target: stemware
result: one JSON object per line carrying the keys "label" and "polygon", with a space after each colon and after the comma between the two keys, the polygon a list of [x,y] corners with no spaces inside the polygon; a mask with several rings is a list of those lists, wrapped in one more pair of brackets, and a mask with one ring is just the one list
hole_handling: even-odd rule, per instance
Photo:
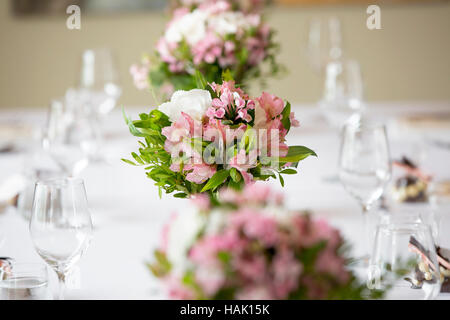
{"label": "stemware", "polygon": [[356,60],[344,60],[342,61],[335,61],[331,62],[326,65],[325,79],[323,95],[322,99],[318,102],[318,106],[327,122],[332,128],[339,129],[348,122],[358,122],[365,108],[365,104],[363,100],[363,82],[359,64]]}
{"label": "stemware", "polygon": [[0,300],[47,300],[51,298],[48,286],[48,272],[46,264],[34,263],[22,263],[10,262],[1,265],[0,270]]}
{"label": "stemware", "polygon": [[99,143],[98,138],[98,134],[92,121],[89,117],[73,113],[65,108],[64,101],[58,100],[52,101],[46,130],[43,140],[43,146],[68,176],[76,176],[87,167],[91,155],[96,152]]}
{"label": "stemware", "polygon": [[307,46],[306,51],[310,65],[315,72],[322,75],[326,65],[330,62],[339,60],[342,56],[343,52],[342,47],[342,37],[340,20],[334,16],[326,19],[314,19],[310,21],[309,28]]}
{"label": "stemware", "polygon": [[66,277],[88,247],[92,236],[93,228],[84,185],[82,179],[67,178],[42,181],[36,182],[30,227],[31,237],[37,252],[56,272],[60,281],[59,298],[63,299],[64,295],[65,281]]}
{"label": "stemware", "polygon": [[339,178],[346,191],[354,198],[358,201],[362,209],[363,224],[361,230],[362,234],[361,238],[364,250],[363,260],[364,264],[368,262],[368,244],[371,234],[368,228],[368,213],[372,206],[382,195],[391,175],[390,156],[385,125],[370,121],[364,120],[356,124],[348,124],[343,128],[339,162]]}
{"label": "stemware", "polygon": [[424,224],[419,221],[414,221],[410,218],[403,221],[404,217],[400,219],[396,218],[390,219],[378,225],[376,232],[374,244],[367,275],[367,284],[370,289],[387,290],[386,299],[434,299],[438,295],[441,285],[441,279],[435,245],[432,238],[430,226]]}
{"label": "stemware", "polygon": [[87,90],[90,96],[89,103],[89,108],[95,115],[104,116],[114,109],[117,101],[121,94],[121,89],[119,85],[119,77],[114,57],[110,49],[102,48],[100,49],[89,49],[84,51],[82,55],[82,63],[80,75],[80,88]]}

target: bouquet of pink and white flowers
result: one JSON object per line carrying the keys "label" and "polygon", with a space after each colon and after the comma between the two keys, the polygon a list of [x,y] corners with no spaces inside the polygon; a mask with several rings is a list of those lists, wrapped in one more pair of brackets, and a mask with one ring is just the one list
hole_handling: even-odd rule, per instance
{"label": "bouquet of pink and white flowers", "polygon": [[228,186],[235,189],[241,189],[246,185],[258,180],[267,180],[272,177],[279,179],[284,186],[283,174],[295,174],[299,162],[310,156],[316,156],[315,152],[304,146],[287,147],[286,137],[291,127],[300,125],[292,113],[290,104],[275,96],[265,92],[259,97],[252,99],[231,80],[220,83],[206,84],[205,79],[198,73],[197,81],[200,88],[187,91],[178,91],[173,94],[170,101],[162,104],[148,114],[140,114],[140,120],[132,121],[125,116],[128,125],[132,134],[143,139],[140,143],[139,153],[132,152],[133,161],[122,159],[129,164],[144,166],[150,179],[154,180],[160,191],[160,196],[163,189],[167,193],[178,192],[173,196],[182,198],[201,192],[213,194],[222,186]]}
{"label": "bouquet of pink and white flowers", "polygon": [[263,82],[269,77],[279,72],[280,68],[275,59],[278,47],[273,41],[273,31],[263,20],[261,14],[234,10],[232,2],[223,0],[219,1],[204,1],[200,4],[191,8],[182,7],[175,10],[163,36],[157,42],[155,55],[144,55],[141,65],[133,65],[130,70],[137,88],[145,89],[157,87],[162,95],[167,98],[175,90],[189,90],[197,87],[195,80],[195,72],[200,71],[205,77],[208,82],[220,82],[223,74],[228,73],[241,86],[245,85],[249,79],[253,80],[259,78]]}
{"label": "bouquet of pink and white flowers", "polygon": [[148,265],[153,274],[162,280],[170,298],[175,299],[356,299],[381,297],[382,292],[368,290],[366,286],[359,283],[353,274],[345,267],[347,259],[342,252],[344,242],[338,230],[330,226],[326,221],[314,218],[303,212],[284,209],[282,195],[262,185],[254,184],[246,187],[241,193],[226,188],[220,192],[218,199],[211,199],[203,194],[193,198],[197,206],[197,211],[187,211],[173,217],[163,231],[161,247],[155,253],[155,261]]}
{"label": "bouquet of pink and white flowers", "polygon": [[[240,11],[248,13],[249,12],[261,12],[265,5],[270,2],[267,0],[226,0],[230,5],[231,9],[235,11]],[[172,9],[175,10],[181,7],[184,7],[193,10],[200,7],[205,7],[219,2],[223,2],[225,0],[174,0],[171,4]]]}

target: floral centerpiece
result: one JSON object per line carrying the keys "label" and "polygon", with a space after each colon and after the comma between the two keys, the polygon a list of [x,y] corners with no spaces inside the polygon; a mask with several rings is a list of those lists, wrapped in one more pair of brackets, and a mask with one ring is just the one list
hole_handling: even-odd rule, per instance
{"label": "floral centerpiece", "polygon": [[278,47],[273,40],[274,31],[263,21],[261,14],[235,10],[232,1],[204,1],[199,6],[177,8],[173,13],[164,33],[157,43],[155,55],[144,55],[141,65],[133,65],[130,70],[135,84],[138,89],[145,89],[157,87],[164,97],[170,96],[173,91],[180,90],[189,90],[197,87],[195,80],[195,72],[199,71],[204,75],[208,82],[220,82],[223,73],[229,73],[239,85],[244,86],[250,78],[254,80],[258,78],[263,82],[269,77],[279,72],[280,68],[275,59]]}
{"label": "floral centerpiece", "polygon": [[150,270],[162,280],[170,298],[175,299],[355,299],[380,297],[383,292],[371,290],[358,282],[353,274],[345,268],[347,260],[343,252],[344,242],[338,230],[330,226],[326,221],[313,218],[309,215],[298,211],[290,211],[284,208],[282,195],[261,184],[253,184],[245,188],[241,193],[228,189],[221,190],[218,199],[212,201],[205,194],[193,198],[198,210],[185,212],[172,218],[162,234],[162,242],[159,250],[155,251],[155,261],[149,265]]}
{"label": "floral centerpiece", "polygon": [[[251,12],[261,12],[264,7],[270,1],[264,0],[226,0],[230,5],[231,9],[235,11],[240,11],[248,13]],[[200,7],[204,7],[210,5],[220,2],[222,2],[225,0],[172,0],[171,4],[172,9],[175,10],[178,8],[183,7],[193,10]]]}
{"label": "floral centerpiece", "polygon": [[238,190],[255,181],[278,177],[284,186],[283,174],[295,174],[299,162],[310,156],[316,156],[315,151],[303,146],[288,147],[285,139],[292,126],[299,126],[289,103],[275,96],[265,92],[259,97],[252,99],[231,80],[208,84],[199,73],[197,79],[199,88],[188,91],[178,91],[173,94],[170,101],[162,104],[156,109],[147,114],[140,114],[140,120],[132,121],[125,115],[130,132],[135,136],[141,138],[139,152],[132,152],[133,160],[122,159],[127,163],[145,167],[148,177],[154,181],[160,192],[173,193],[175,197],[184,198],[200,192],[215,194],[218,189],[224,185]]}

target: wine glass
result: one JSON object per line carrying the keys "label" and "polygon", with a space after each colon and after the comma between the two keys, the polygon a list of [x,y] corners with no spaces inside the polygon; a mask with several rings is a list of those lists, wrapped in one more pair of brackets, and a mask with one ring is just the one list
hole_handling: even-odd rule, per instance
{"label": "wine glass", "polygon": [[52,101],[45,135],[43,141],[44,150],[47,150],[52,157],[65,172],[69,176],[76,176],[88,166],[91,155],[95,153],[99,145],[98,136],[98,131],[95,130],[95,125],[92,119],[86,116],[73,113],[66,109],[63,101],[59,100]]}
{"label": "wine glass", "polygon": [[377,226],[375,240],[367,274],[367,284],[369,289],[382,290],[387,290],[386,299],[434,299],[439,294],[441,285],[441,279],[436,250],[432,237],[430,226],[410,219],[400,221],[405,217],[395,217]]}
{"label": "wine glass", "polygon": [[343,53],[342,46],[342,41],[341,24],[339,19],[335,17],[331,17],[326,19],[314,19],[310,21],[309,28],[307,46],[306,51],[310,65],[315,72],[319,74],[322,74],[327,64],[331,61],[335,61],[341,58]]}
{"label": "wine glass", "polygon": [[24,263],[9,262],[9,263],[0,265],[0,300],[49,300],[51,297],[48,285],[48,269],[45,264],[37,263]]}
{"label": "wine glass", "polygon": [[82,55],[82,63],[80,77],[80,88],[87,90],[90,96],[88,104],[89,109],[95,114],[101,117],[107,114],[114,109],[117,101],[121,94],[121,89],[119,85],[119,77],[114,57],[110,49],[103,48],[98,49],[89,49],[84,51]]}
{"label": "wine glass", "polygon": [[326,65],[325,79],[323,95],[322,99],[318,102],[318,106],[327,122],[332,128],[339,129],[348,122],[356,122],[360,120],[361,115],[365,108],[363,97],[363,82],[359,63],[354,60],[345,60],[343,61],[335,61],[331,62]]}
{"label": "wine glass", "polygon": [[37,252],[56,272],[60,281],[59,298],[63,300],[64,296],[65,280],[71,269],[79,260],[87,248],[92,237],[93,228],[84,185],[82,179],[68,178],[41,181],[36,182],[30,227],[31,237]]}
{"label": "wine glass", "polygon": [[368,214],[371,207],[382,195],[391,175],[390,156],[385,125],[374,122],[363,120],[356,124],[348,124],[343,128],[339,162],[339,178],[345,189],[352,197],[356,199],[361,206],[363,215],[362,238],[362,243],[365,251],[362,260],[365,265],[368,261],[368,242],[370,238],[370,233],[368,229]]}

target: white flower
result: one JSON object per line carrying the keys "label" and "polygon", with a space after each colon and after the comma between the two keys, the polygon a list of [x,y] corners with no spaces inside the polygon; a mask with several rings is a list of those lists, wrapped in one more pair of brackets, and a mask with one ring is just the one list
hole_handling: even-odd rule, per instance
{"label": "white flower", "polygon": [[168,234],[167,251],[167,257],[174,269],[175,273],[181,274],[189,267],[188,251],[194,242],[200,230],[204,224],[204,217],[191,207],[187,210],[179,214],[170,226],[170,229]]}
{"label": "white flower", "polygon": [[284,226],[288,228],[291,226],[293,217],[297,214],[293,211],[287,209],[283,207],[272,205],[270,205],[260,210],[260,213],[268,217],[274,218],[279,224]]}
{"label": "white flower", "polygon": [[194,45],[206,36],[206,25],[207,14],[200,10],[195,10],[191,13],[188,13],[177,20],[173,21],[166,31],[164,36],[167,41],[172,43],[176,43],[180,42],[184,38],[190,45]]}
{"label": "white flower", "polygon": [[245,15],[241,12],[224,12],[210,18],[209,22],[209,26],[218,34],[222,36],[229,34],[233,34],[237,33],[238,29],[248,29],[249,25],[245,18]]}
{"label": "white flower", "polygon": [[181,112],[186,113],[194,119],[200,121],[208,108],[212,105],[212,99],[209,91],[200,89],[194,89],[189,91],[180,90],[175,92],[171,97],[171,101],[161,104],[158,108],[158,110],[166,114],[172,122],[177,121],[181,116]]}
{"label": "white flower", "polygon": [[227,210],[217,209],[213,209],[209,214],[209,218],[208,223],[204,231],[206,236],[207,235],[213,235],[219,233],[224,227],[226,225],[228,216],[231,213]]}

